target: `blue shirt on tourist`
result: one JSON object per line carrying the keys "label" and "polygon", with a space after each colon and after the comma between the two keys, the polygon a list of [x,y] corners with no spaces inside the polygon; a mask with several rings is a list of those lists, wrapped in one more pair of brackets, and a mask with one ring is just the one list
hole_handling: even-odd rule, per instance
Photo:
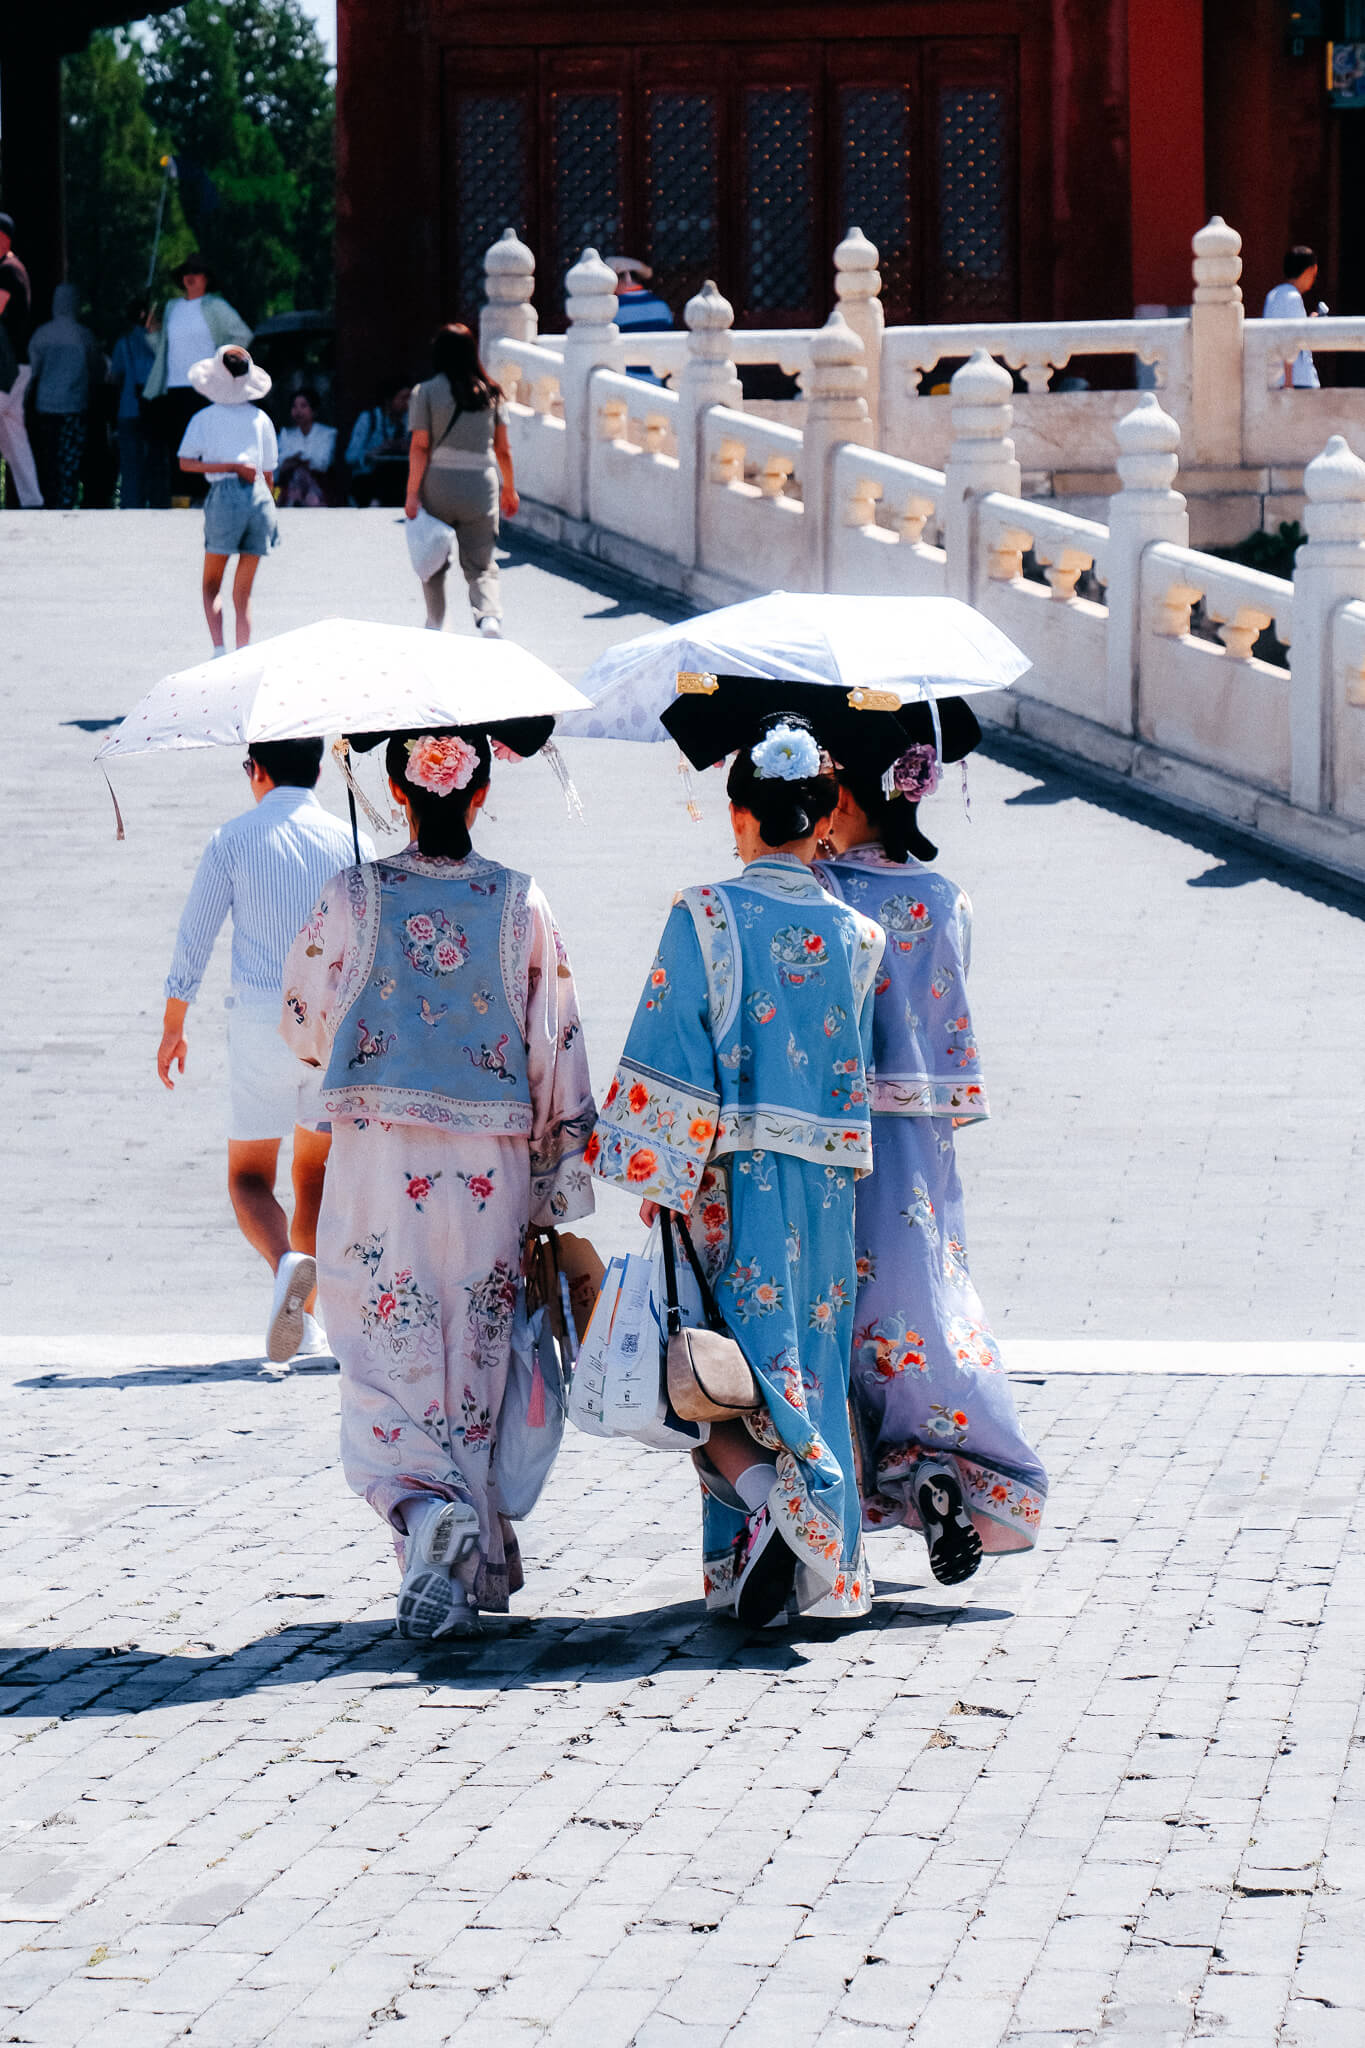
{"label": "blue shirt on tourist", "polygon": [[145,328],[136,325],[120,336],[112,351],[110,376],[118,391],[117,419],[121,423],[135,421],[140,417],[139,399],[154,359],[154,346]]}
{"label": "blue shirt on tourist", "polygon": [[[278,784],[252,810],[227,821],[209,840],[183,910],[165,992],[168,999],[194,1000],[224,919],[232,913],[232,984],[237,991],[280,999],[285,956],[328,881],[355,860],[351,828],[320,805],[312,789]],[[374,846],[361,834],[361,860],[374,860]]]}

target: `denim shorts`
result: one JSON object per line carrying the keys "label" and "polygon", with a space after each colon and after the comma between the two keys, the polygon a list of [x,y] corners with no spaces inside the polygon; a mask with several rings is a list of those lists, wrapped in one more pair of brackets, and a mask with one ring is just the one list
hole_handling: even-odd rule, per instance
{"label": "denim shorts", "polygon": [[206,554],[264,556],[280,543],[275,504],[263,484],[249,486],[233,475],[214,481],[209,489],[204,511],[204,542]]}

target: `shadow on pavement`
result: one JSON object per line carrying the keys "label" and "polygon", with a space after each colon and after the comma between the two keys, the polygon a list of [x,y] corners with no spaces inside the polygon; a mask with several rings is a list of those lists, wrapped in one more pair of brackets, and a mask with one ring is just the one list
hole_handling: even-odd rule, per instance
{"label": "shadow on pavement", "polygon": [[83,1375],[55,1368],[38,1376],[13,1382],[16,1387],[49,1390],[133,1389],[199,1382],[212,1383],[243,1379],[276,1384],[288,1379],[311,1374],[337,1375],[340,1368],[333,1358],[312,1358],[273,1370],[258,1358],[239,1358],[202,1365],[133,1367],[121,1372]]}
{"label": "shadow on pavement", "polygon": [[1227,828],[1201,819],[1128,782],[1058,762],[1045,748],[994,727],[987,729],[981,748],[982,754],[1039,780],[1003,800],[1007,807],[1053,807],[1076,799],[1161,833],[1166,838],[1209,856],[1217,865],[1187,880],[1187,887],[1232,889],[1264,880],[1356,918],[1365,918],[1365,888],[1343,877],[1339,884],[1329,875]]}
{"label": "shadow on pavement", "polygon": [[0,1682],[0,1718],[78,1721],[132,1715],[173,1703],[228,1701],[272,1687],[343,1675],[375,1681],[370,1691],[391,1684],[432,1688],[431,1706],[440,1706],[443,1687],[465,1696],[555,1683],[588,1685],[649,1676],[664,1668],[796,1670],[806,1663],[803,1646],[830,1642],[854,1631],[944,1627],[1011,1619],[1011,1610],[969,1605],[939,1606],[882,1597],[865,1625],[810,1622],[779,1630],[745,1631],[723,1617],[708,1617],[700,1600],[608,1617],[492,1617],[477,1638],[427,1644],[399,1640],[389,1623],[294,1624],[224,1655],[145,1651],[129,1646],[9,1649]]}

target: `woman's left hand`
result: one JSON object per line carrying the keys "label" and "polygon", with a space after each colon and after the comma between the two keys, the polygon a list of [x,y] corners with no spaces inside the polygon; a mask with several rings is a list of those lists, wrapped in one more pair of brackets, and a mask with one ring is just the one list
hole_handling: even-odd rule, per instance
{"label": "woman's left hand", "polygon": [[660,1204],[646,1198],[641,1204],[639,1213],[642,1222],[648,1227],[652,1227],[658,1219],[660,1212]]}
{"label": "woman's left hand", "polygon": [[500,508],[502,516],[510,518],[515,516],[519,509],[519,495],[514,485],[504,483],[501,488],[500,495]]}
{"label": "woman's left hand", "polygon": [[406,498],[404,507],[405,517],[410,521],[416,519],[420,508],[420,502],[418,494],[414,492],[409,492]]}

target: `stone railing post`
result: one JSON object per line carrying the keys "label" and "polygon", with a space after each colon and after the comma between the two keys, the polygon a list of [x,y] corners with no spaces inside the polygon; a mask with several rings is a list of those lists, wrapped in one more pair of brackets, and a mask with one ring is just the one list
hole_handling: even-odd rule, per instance
{"label": "stone railing post", "polygon": [[866,381],[864,393],[872,433],[870,445],[879,446],[880,383],[884,321],[877,247],[854,225],[834,251],[835,291],[839,310],[862,344]]}
{"label": "stone railing post", "polygon": [[1240,283],[1242,268],[1240,235],[1216,215],[1192,238],[1194,286],[1191,325],[1193,443],[1190,466],[1203,469],[1239,467],[1242,461],[1244,311]]}
{"label": "stone railing post", "polygon": [[827,589],[831,528],[842,517],[831,487],[834,451],[843,444],[874,445],[865,394],[867,380],[863,343],[837,307],[810,342],[810,365],[801,382],[808,402],[802,454],[802,479],[807,587],[814,592]]}
{"label": "stone railing post", "polygon": [[594,370],[619,367],[619,330],[615,323],[617,274],[589,247],[565,276],[567,324],[561,382],[567,440],[565,467],[565,512],[577,519],[589,518],[589,459],[593,436],[590,387]]}
{"label": "stone railing post", "polygon": [[997,365],[985,350],[977,350],[951,379],[953,438],[946,467],[946,485],[942,510],[943,537],[946,556],[945,593],[973,603],[976,590],[988,579],[977,567],[975,501],[993,490],[1019,497],[1021,489],[1021,471],[1011,438],[1013,381],[1008,371]]}
{"label": "stone railing post", "polygon": [[701,498],[707,481],[704,441],[705,418],[709,408],[719,405],[739,409],[742,404],[742,389],[729,348],[734,309],[710,279],[685,306],[684,317],[688,333],[687,356],[675,382],[678,395],[677,435],[680,520],[676,556],[682,567],[695,567],[700,557]]}
{"label": "stone railing post", "polygon": [[1155,392],[1146,392],[1114,429],[1120,450],[1116,466],[1123,487],[1109,502],[1110,541],[1106,559],[1107,607],[1105,722],[1118,731],[1129,735],[1138,729],[1142,618],[1142,563],[1147,546],[1160,541],[1188,547],[1189,527],[1186,499],[1174,489],[1181,435],[1178,423],[1162,410]]}
{"label": "stone railing post", "polygon": [[481,356],[487,363],[498,340],[512,340],[523,344],[535,341],[539,319],[531,303],[535,282],[535,260],[532,252],[510,226],[485,254],[485,303],[480,312],[479,335]]}
{"label": "stone railing post", "polygon": [[1365,598],[1365,462],[1355,455],[1342,435],[1334,435],[1305,471],[1307,541],[1298,549],[1294,571],[1293,641],[1290,652],[1291,797],[1294,804],[1308,811],[1326,811],[1333,802],[1333,737],[1338,709],[1334,653],[1336,612],[1345,601]]}

